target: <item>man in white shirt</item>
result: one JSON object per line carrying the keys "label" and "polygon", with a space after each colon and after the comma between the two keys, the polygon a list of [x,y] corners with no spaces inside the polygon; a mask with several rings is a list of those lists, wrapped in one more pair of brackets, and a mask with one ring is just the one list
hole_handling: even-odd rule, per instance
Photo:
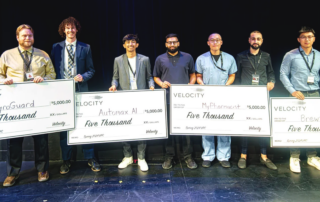
{"label": "man in white shirt", "polygon": [[[139,40],[137,35],[131,34],[127,34],[123,39],[123,46],[126,50],[126,53],[116,58],[114,62],[114,71],[112,81],[112,85],[108,90],[113,92],[117,90],[128,90],[147,89],[154,90],[154,82],[151,73],[151,66],[149,58],[143,55],[136,53],[136,49],[139,45]],[[118,166],[118,168],[122,169],[133,163],[133,159],[131,145],[127,142],[123,142],[123,149],[124,157],[122,161]],[[138,141],[138,164],[140,167],[141,171],[148,171],[148,166],[145,160],[146,141]]]}

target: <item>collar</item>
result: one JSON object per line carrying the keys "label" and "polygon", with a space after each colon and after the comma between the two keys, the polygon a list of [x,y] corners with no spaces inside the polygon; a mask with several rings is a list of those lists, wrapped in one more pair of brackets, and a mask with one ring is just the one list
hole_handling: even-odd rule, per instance
{"label": "collar", "polygon": [[258,54],[254,55],[250,52],[250,48],[248,51],[249,56],[259,56],[261,54],[261,50],[260,48]]}
{"label": "collar", "polygon": [[170,55],[168,51],[166,52],[169,58],[170,57],[180,57],[180,51],[178,49],[178,53],[174,56]]}
{"label": "collar", "polygon": [[32,54],[32,51],[33,47],[32,45],[29,49],[25,50],[20,47],[20,45],[17,47],[20,49],[21,53],[24,53],[26,51],[31,54]]}
{"label": "collar", "polygon": [[72,44],[74,48],[75,47],[76,47],[77,42],[77,38],[74,42],[70,43],[66,40],[65,41],[66,46],[70,44]]}
{"label": "collar", "polygon": [[[303,53],[304,55],[308,56],[302,48],[303,47],[299,46],[298,51]],[[314,53],[314,51],[313,46],[309,55],[312,53]]]}

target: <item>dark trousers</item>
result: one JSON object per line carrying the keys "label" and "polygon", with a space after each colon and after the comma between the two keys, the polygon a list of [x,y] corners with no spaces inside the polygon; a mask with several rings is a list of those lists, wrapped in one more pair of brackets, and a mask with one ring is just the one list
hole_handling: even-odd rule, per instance
{"label": "dark trousers", "polygon": [[[290,151],[290,156],[294,158],[299,158],[300,154],[300,149],[298,148],[291,148]],[[314,149],[316,148],[307,148],[306,150],[306,154],[308,158],[315,157],[317,154],[316,150]],[[306,97],[319,97],[319,91],[314,92],[310,93],[311,92],[305,92],[301,91],[302,94]],[[291,95],[290,93],[290,97],[294,97]]]}
{"label": "dark trousers", "polygon": [[[10,176],[17,176],[19,173],[21,169],[22,161],[22,149],[23,137],[19,138],[8,139],[7,142],[7,175]],[[47,171],[49,164],[48,140],[48,134],[43,134],[45,135],[40,135],[32,136],[34,140],[35,165],[36,168],[38,172],[43,172]]]}
{"label": "dark trousers", "polygon": [[170,106],[171,105],[167,104],[167,113],[168,131],[168,139],[167,139],[165,144],[166,152],[166,157],[169,158],[173,158],[175,155],[175,143],[179,142],[179,140],[182,140],[182,145],[183,155],[184,159],[191,157],[193,150],[192,143],[191,145],[191,140],[190,136],[180,136],[170,135]]}
{"label": "dark trousers", "polygon": [[[138,149],[137,155],[138,159],[142,159],[141,160],[145,159],[146,142],[147,141],[138,141],[137,149]],[[123,142],[123,152],[125,157],[132,157],[132,151],[130,143],[126,142]]]}
{"label": "dark trousers", "polygon": [[[261,154],[262,154],[266,155],[267,153],[266,144],[267,138],[265,137],[259,137],[260,150]],[[247,147],[248,143],[248,138],[246,137],[242,137],[241,140],[241,153],[243,154],[247,154],[248,146]]]}
{"label": "dark trousers", "polygon": [[[62,159],[65,160],[69,160],[71,159],[72,151],[72,146],[67,144],[67,131],[63,131],[65,132],[60,132],[60,143],[62,154]],[[94,158],[94,145],[86,144],[87,145],[82,145],[83,152],[84,154],[84,158],[86,159],[90,159]]]}

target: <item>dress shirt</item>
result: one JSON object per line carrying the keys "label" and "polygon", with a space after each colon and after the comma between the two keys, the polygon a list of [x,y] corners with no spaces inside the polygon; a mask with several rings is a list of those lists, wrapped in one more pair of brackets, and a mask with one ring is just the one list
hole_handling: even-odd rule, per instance
{"label": "dress shirt", "polygon": [[[0,58],[0,83],[3,83],[6,78],[12,78],[14,82],[23,82],[25,77],[24,68],[24,62],[19,52],[18,48],[14,48],[9,50],[8,50],[3,53]],[[39,49],[35,48],[34,49],[31,65],[30,63],[30,68],[32,71],[34,77],[41,76],[45,80],[51,80],[56,78],[56,74],[52,63],[50,58],[47,53]],[[30,58],[31,52],[29,56]]]}
{"label": "dress shirt", "polygon": [[[67,48],[68,50],[68,45],[71,44],[73,45],[74,60],[74,64],[72,69],[72,73],[77,73],[73,71],[73,68],[76,67],[76,48],[77,40],[75,40],[75,41],[71,43],[67,42],[67,39],[65,42],[65,49],[64,58],[65,56],[64,63],[64,67],[66,72],[68,69],[68,60],[69,56],[68,52]],[[73,76],[75,76],[74,74]]]}
{"label": "dress shirt", "polygon": [[[236,74],[235,84],[250,85],[252,85],[252,75],[255,74],[259,75],[259,85],[265,85],[269,82],[275,83],[275,78],[274,71],[272,67],[271,59],[270,54],[260,50],[258,54],[256,55],[251,54],[249,50],[247,50],[238,54],[236,58],[237,66],[238,70]],[[251,61],[251,63],[248,59],[248,56]],[[260,64],[259,62],[258,64],[259,60],[260,59]],[[252,65],[253,63],[254,67]]]}
{"label": "dress shirt", "polygon": [[[136,56],[132,58],[128,58],[128,61],[131,67],[131,70],[129,66],[129,69],[130,85],[130,89],[132,90],[132,86],[131,83],[133,82],[137,82],[133,79],[136,78],[137,74],[136,76]],[[133,71],[135,73],[135,77],[133,73]]]}
{"label": "dress shirt", "polygon": [[[221,55],[215,65],[210,51],[208,51],[197,58],[195,66],[196,72],[202,74],[203,76],[203,80],[204,84],[209,85],[224,85],[228,82],[229,75],[233,74],[237,72],[237,69],[236,62],[233,56],[227,53],[221,51]],[[216,65],[221,68],[225,70],[227,71],[225,71],[221,70],[216,67]],[[223,60],[223,67],[221,64],[221,56]]]}
{"label": "dress shirt", "polygon": [[[289,52],[285,55],[280,68],[280,79],[284,86],[291,94],[296,91],[311,91],[319,89],[319,81],[320,59],[320,52],[312,48],[311,54],[307,55],[301,47],[298,48],[293,50]],[[315,53],[314,65],[311,72],[307,66],[302,56],[299,52],[300,49],[306,60],[311,68],[312,64],[313,56]],[[314,76],[314,84],[310,85],[306,83],[309,75]]]}

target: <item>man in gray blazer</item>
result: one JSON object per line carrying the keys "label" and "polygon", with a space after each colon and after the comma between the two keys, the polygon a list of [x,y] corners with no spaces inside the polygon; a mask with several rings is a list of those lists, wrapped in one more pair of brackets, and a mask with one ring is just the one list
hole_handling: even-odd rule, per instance
{"label": "man in gray blazer", "polygon": [[[115,58],[114,65],[114,70],[112,82],[112,86],[108,90],[113,92],[117,90],[128,90],[147,89],[154,90],[154,83],[151,72],[151,66],[149,58],[143,55],[136,53],[136,49],[139,45],[139,40],[137,35],[131,34],[127,34],[123,39],[123,46],[126,50],[127,53]],[[122,169],[133,163],[132,151],[131,146],[128,142],[123,142],[123,149],[124,157],[122,161],[118,166],[118,168]],[[141,171],[148,171],[148,166],[145,160],[146,141],[138,141],[138,163]]]}

